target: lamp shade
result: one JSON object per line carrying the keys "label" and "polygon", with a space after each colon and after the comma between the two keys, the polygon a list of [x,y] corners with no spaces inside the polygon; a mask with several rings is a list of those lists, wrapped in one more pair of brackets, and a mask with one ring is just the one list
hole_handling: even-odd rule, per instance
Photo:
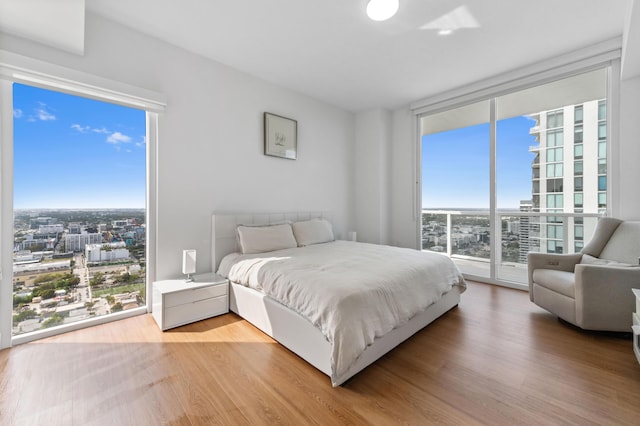
{"label": "lamp shade", "polygon": [[369,18],[375,21],[383,21],[388,19],[395,15],[398,10],[399,6],[399,0],[370,0],[366,8],[366,12]]}
{"label": "lamp shade", "polygon": [[196,250],[183,250],[183,255],[182,270],[183,274],[191,274],[195,273],[196,269]]}

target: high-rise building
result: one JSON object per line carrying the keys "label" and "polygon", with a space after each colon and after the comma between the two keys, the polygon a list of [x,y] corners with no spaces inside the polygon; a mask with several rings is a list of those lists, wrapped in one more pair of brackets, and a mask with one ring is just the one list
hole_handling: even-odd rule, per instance
{"label": "high-rise building", "polygon": [[[536,125],[530,129],[530,134],[535,135],[539,146],[530,148],[536,155],[532,165],[532,211],[544,213],[601,213],[606,210],[607,170],[607,149],[606,104],[604,100],[595,100],[576,105],[572,105],[531,115],[536,121]],[[529,233],[529,245],[539,247],[539,251],[553,253],[572,252],[581,250],[583,246],[583,237],[590,234],[593,229],[585,230],[585,226],[595,226],[590,222],[585,223],[582,217],[541,216],[539,236],[534,237]]]}
{"label": "high-rise building", "polygon": [[102,234],[98,233],[84,233],[82,234],[65,234],[65,247],[66,251],[71,252],[71,251],[76,252],[84,250],[87,244],[97,244],[102,242]]}
{"label": "high-rise building", "polygon": [[[519,220],[519,253],[518,262],[525,264],[527,263],[527,254],[531,251],[539,252],[539,247],[532,247],[530,238],[532,231],[531,227],[532,217],[528,216],[521,216]],[[532,212],[533,205],[531,200],[520,200],[520,211],[523,212],[528,213]]]}

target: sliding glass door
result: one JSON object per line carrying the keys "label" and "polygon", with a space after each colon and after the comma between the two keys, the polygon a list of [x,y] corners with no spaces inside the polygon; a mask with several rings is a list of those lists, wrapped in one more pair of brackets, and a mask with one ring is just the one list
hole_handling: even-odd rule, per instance
{"label": "sliding glass door", "polygon": [[422,146],[422,249],[446,254],[455,258],[460,268],[467,273],[484,277],[490,277],[490,251],[491,243],[489,206],[490,194],[490,132],[489,101],[483,101],[423,118],[422,123],[429,131],[424,133],[421,140]]}
{"label": "sliding glass door", "polygon": [[421,117],[422,171],[422,231],[423,249],[449,254],[467,276],[523,285],[527,282],[526,259],[528,251],[572,253],[580,250],[592,233],[598,216],[606,212],[608,196],[607,154],[610,148],[607,142],[607,67],[563,79],[513,92],[479,102]]}

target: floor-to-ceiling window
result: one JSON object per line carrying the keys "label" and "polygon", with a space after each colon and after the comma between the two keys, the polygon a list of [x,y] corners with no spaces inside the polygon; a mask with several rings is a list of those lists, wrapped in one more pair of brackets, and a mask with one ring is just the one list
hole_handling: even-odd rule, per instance
{"label": "floor-to-ceiling window", "polygon": [[466,275],[502,282],[526,284],[526,256],[529,251],[568,253],[580,250],[591,235],[598,216],[607,211],[607,106],[608,66],[538,85],[508,92],[480,102],[420,116],[422,168],[422,229],[423,249],[448,253]]}
{"label": "floor-to-ceiling window", "polygon": [[[158,113],[164,106],[154,93],[80,73],[69,74],[81,81],[30,71],[16,65],[3,64],[0,68],[0,125],[1,143],[0,182],[2,189],[0,208],[0,232],[2,268],[0,291],[0,348],[148,311],[149,302],[148,283],[152,280],[155,257],[155,165]],[[33,65],[65,74],[69,71],[32,60]]]}
{"label": "floor-to-ceiling window", "polygon": [[146,111],[17,83],[13,85],[14,147],[13,309],[12,332],[15,336],[146,306]]}

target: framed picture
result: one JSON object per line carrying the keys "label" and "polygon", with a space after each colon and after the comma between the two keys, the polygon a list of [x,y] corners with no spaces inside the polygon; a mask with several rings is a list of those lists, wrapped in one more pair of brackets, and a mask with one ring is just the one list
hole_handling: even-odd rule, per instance
{"label": "framed picture", "polygon": [[293,160],[297,159],[297,121],[292,119],[265,112],[264,115],[264,154]]}

